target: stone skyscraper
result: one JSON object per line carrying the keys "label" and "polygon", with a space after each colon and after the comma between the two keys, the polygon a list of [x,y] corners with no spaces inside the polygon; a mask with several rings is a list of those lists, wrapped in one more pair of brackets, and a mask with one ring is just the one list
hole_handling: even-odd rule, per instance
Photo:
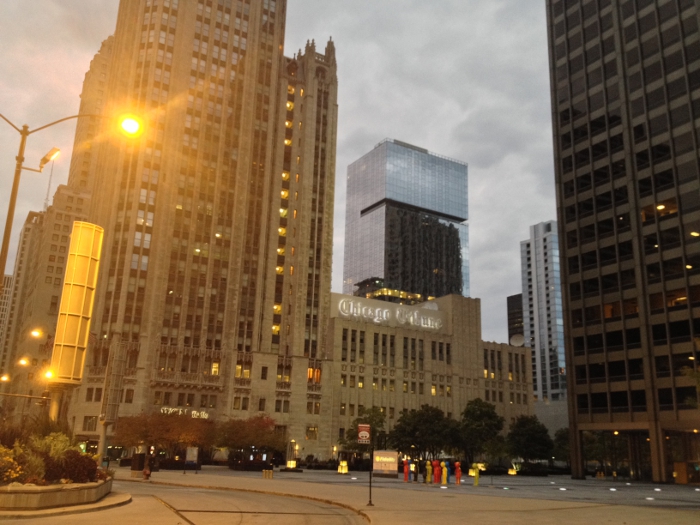
{"label": "stone skyscraper", "polygon": [[[98,122],[97,166],[86,181],[94,196],[90,219],[106,229],[100,281],[92,328],[98,341],[89,351],[84,384],[74,395],[69,415],[81,440],[96,440],[99,417],[107,406],[119,404],[121,416],[172,408],[183,417],[204,411],[209,418],[246,417],[268,412],[290,439],[301,440],[306,426],[323,427],[320,411],[306,415],[308,396],[320,398],[326,386],[321,373],[328,350],[324,332],[329,314],[337,102],[335,47],[331,40],[320,54],[312,41],[291,58],[283,56],[286,1],[265,0],[176,1],[122,0],[110,49],[103,112],[109,116],[126,112],[145,117],[145,132],[138,140],[115,139],[108,131],[109,121]],[[109,386],[112,397],[105,400],[105,375],[110,351],[114,361]],[[328,453],[318,442],[306,445],[307,454]]]}
{"label": "stone skyscraper", "polygon": [[685,465],[700,458],[700,415],[697,389],[700,331],[700,181],[698,166],[698,131],[700,115],[700,64],[699,1],[693,0],[547,0],[556,179],[568,374],[570,423],[572,432],[572,467],[574,476],[584,475],[582,445],[584,432],[614,453],[605,459],[606,472],[622,469],[632,477],[666,481],[688,479]]}

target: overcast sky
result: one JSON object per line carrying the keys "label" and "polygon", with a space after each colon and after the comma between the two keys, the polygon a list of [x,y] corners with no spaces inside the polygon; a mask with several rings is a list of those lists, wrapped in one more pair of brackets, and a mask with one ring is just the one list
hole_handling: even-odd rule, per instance
{"label": "overcast sky", "polygon": [[[529,225],[556,218],[554,191],[545,8],[541,0],[288,0],[286,53],[289,57],[313,37],[320,52],[331,35],[336,44],[339,82],[339,120],[337,154],[333,291],[341,292],[345,204],[345,181],[347,166],[388,136],[469,163],[469,200],[471,295],[482,299],[483,339],[503,342],[507,341],[506,296],[521,292],[519,242],[527,238]],[[19,126],[26,123],[31,129],[77,112],[83,77],[101,42],[114,31],[118,0],[0,0],[0,112]],[[55,145],[64,153],[56,163],[51,190],[66,181],[75,125],[67,122],[29,137],[25,164],[35,168],[40,158]],[[12,271],[19,230],[29,210],[42,210],[48,184],[49,166],[44,174],[23,173],[7,270]],[[20,135],[0,121],[0,226],[4,224]]]}

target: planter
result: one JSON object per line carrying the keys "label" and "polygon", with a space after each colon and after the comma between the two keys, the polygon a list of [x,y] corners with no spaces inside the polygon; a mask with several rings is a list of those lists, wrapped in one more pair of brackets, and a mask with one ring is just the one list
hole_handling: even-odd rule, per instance
{"label": "planter", "polygon": [[0,510],[34,510],[58,507],[66,507],[97,502],[109,493],[112,487],[112,479],[90,483],[70,484],[59,484],[46,486],[26,485],[13,485],[0,487]]}

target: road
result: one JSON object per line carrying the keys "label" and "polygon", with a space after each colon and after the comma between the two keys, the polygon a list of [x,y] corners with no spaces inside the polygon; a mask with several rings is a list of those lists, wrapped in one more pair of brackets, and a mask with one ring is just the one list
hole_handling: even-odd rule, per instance
{"label": "road", "polygon": [[7,520],[2,523],[22,525],[218,525],[259,525],[273,522],[277,525],[366,525],[365,521],[354,512],[334,505],[294,498],[251,493],[121,482],[115,482],[113,490],[132,494],[133,501],[127,505],[97,512],[33,519]]}

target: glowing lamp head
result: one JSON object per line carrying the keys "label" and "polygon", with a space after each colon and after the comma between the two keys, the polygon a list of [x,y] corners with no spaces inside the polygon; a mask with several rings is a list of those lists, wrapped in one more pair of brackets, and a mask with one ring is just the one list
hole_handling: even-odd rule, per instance
{"label": "glowing lamp head", "polygon": [[30,332],[30,333],[32,337],[36,338],[41,337],[42,333],[41,330],[37,329],[35,329]]}
{"label": "glowing lamp head", "polygon": [[123,134],[129,137],[136,137],[140,135],[143,131],[143,126],[140,120],[136,117],[132,115],[123,115],[119,120],[119,128]]}
{"label": "glowing lamp head", "polygon": [[52,371],[50,370],[49,370],[44,374],[46,378],[47,379],[51,379],[53,376],[54,375]]}
{"label": "glowing lamp head", "polygon": [[0,376],[0,381],[5,382],[7,382],[9,380],[9,376],[6,374],[2,374],[4,375]]}
{"label": "glowing lamp head", "polygon": [[19,365],[23,366],[27,366],[29,363],[29,361],[25,358],[21,358],[18,362]]}

